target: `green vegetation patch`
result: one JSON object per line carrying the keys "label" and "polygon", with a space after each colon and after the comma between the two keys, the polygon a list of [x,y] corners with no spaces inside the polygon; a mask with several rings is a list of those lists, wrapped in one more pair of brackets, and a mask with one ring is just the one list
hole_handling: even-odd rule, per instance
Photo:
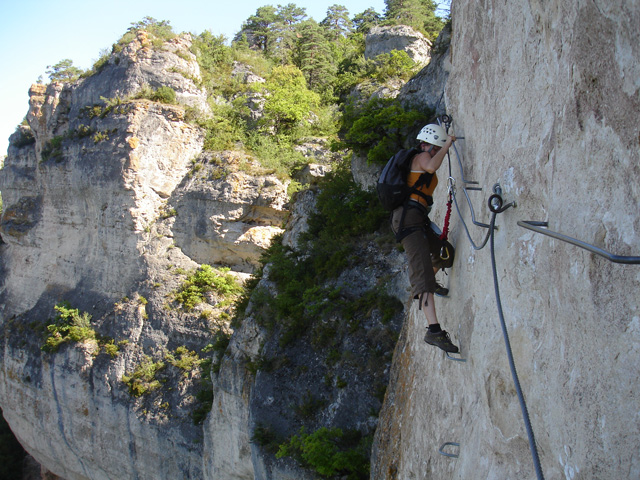
{"label": "green vegetation patch", "polygon": [[389,158],[406,144],[407,136],[412,133],[410,129],[416,125],[427,123],[434,112],[407,108],[402,106],[397,99],[389,99],[375,98],[365,102],[352,102],[346,105],[342,121],[342,131],[344,135],[344,141],[337,147],[350,148],[361,154],[365,155],[370,163],[379,164],[385,164]]}
{"label": "green vegetation patch", "polygon": [[88,340],[96,340],[96,333],[90,324],[91,316],[86,312],[80,313],[79,309],[73,309],[68,302],[63,302],[53,307],[58,313],[53,323],[46,326],[48,334],[45,339],[45,344],[41,347],[43,351],[51,353],[57,352],[62,344],[66,342],[82,342]]}
{"label": "green vegetation patch", "polygon": [[[389,314],[386,309],[398,310],[397,302],[388,303],[388,296],[380,295],[380,301],[376,296],[380,291],[367,296],[361,301],[354,303],[346,300],[345,294],[340,288],[324,285],[328,281],[333,279],[358,259],[353,253],[358,241],[363,235],[376,231],[389,214],[379,206],[375,193],[364,191],[355,184],[347,167],[343,166],[327,176],[317,200],[317,211],[309,217],[307,233],[301,236],[298,251],[284,245],[276,239],[263,258],[263,262],[269,263],[269,277],[278,286],[278,295],[274,297],[258,290],[254,291],[252,298],[256,308],[258,321],[271,330],[281,327],[281,347],[312,330],[317,337],[334,336],[338,334],[333,327],[326,332],[320,327],[310,329],[310,325],[321,325],[316,320],[331,313],[350,315],[365,308],[364,302],[372,301],[366,308],[374,308],[384,301],[385,319]],[[319,337],[315,343],[320,346],[328,342]]]}
{"label": "green vegetation patch", "polygon": [[174,353],[169,352],[164,356],[168,363],[182,370],[185,377],[188,377],[192,371],[198,368],[203,361],[195,351],[189,351],[185,346],[181,346],[176,349]]}
{"label": "green vegetation patch", "polygon": [[154,89],[147,85],[144,85],[141,89],[133,98],[136,99],[147,99],[156,102],[168,104],[176,104],[177,99],[175,90],[168,86],[162,86],[156,89]]}
{"label": "green vegetation patch", "polygon": [[151,392],[161,387],[162,382],[155,376],[165,368],[166,364],[161,361],[154,362],[151,357],[145,355],[142,360],[131,373],[126,374],[122,376],[122,382],[128,386],[131,395],[138,397]]}
{"label": "green vegetation patch", "polygon": [[136,39],[139,32],[145,31],[148,35],[148,40],[153,46],[157,48],[161,47],[163,43],[176,37],[175,33],[169,22],[165,20],[159,21],[152,17],[146,16],[140,21],[132,23],[126,33],[119,39],[117,43],[113,45],[112,51],[115,53],[119,52],[127,45]]}
{"label": "green vegetation patch", "polygon": [[42,161],[46,161],[50,159],[60,162],[63,158],[62,143],[66,137],[62,135],[54,137],[45,144],[43,148],[41,153],[41,157]]}
{"label": "green vegetation patch", "polygon": [[226,268],[215,269],[209,265],[204,264],[188,275],[186,279],[174,294],[175,301],[182,305],[184,309],[188,311],[193,310],[196,306],[205,301],[207,294],[214,293],[221,298],[221,302],[228,303],[242,293],[243,288],[233,275],[229,273],[230,269]]}
{"label": "green vegetation patch", "polygon": [[368,453],[371,447],[371,437],[364,437],[357,431],[344,432],[339,428],[330,428],[323,427],[309,434],[303,426],[298,434],[293,436],[286,442],[280,445],[275,457],[280,458],[287,456],[295,458],[301,463],[315,471],[323,477],[331,477],[339,475],[350,480],[369,479],[369,457]]}

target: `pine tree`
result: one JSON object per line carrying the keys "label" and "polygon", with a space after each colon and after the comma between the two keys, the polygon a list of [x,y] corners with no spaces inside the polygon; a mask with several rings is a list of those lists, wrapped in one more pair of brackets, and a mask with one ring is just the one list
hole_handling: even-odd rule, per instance
{"label": "pine tree", "polygon": [[299,39],[296,59],[296,63],[304,74],[309,88],[320,93],[327,94],[331,84],[336,74],[336,68],[333,61],[333,57],[330,45],[325,35],[324,29],[312,19],[301,24],[298,30]]}
{"label": "pine tree", "polygon": [[346,7],[334,4],[328,8],[326,18],[319,24],[332,33],[334,40],[341,36],[346,36],[353,31],[353,23],[349,17],[349,13]]}
{"label": "pine tree", "polygon": [[443,19],[436,15],[436,11],[438,8],[438,3],[434,0],[421,0],[426,13],[426,18],[424,22],[424,31],[432,42],[434,42],[444,26],[444,22]]}
{"label": "pine tree", "polygon": [[74,66],[72,60],[68,59],[64,59],[52,66],[51,65],[47,66],[46,73],[49,77],[51,81],[64,82],[75,82],[84,71]]}
{"label": "pine tree", "polygon": [[379,24],[382,21],[383,17],[379,14],[372,8],[368,8],[367,10],[354,16],[353,21],[354,27],[355,25],[356,32],[366,34],[375,26]]}
{"label": "pine tree", "polygon": [[246,34],[250,47],[257,47],[261,50],[267,52],[273,39],[272,28],[277,19],[276,14],[276,10],[273,6],[269,6],[260,7],[256,10],[256,14],[249,17],[244,23],[240,34]]}
{"label": "pine tree", "polygon": [[390,24],[399,25],[407,25],[422,31],[424,23],[426,19],[426,15],[422,0],[385,0],[386,8],[386,19]]}
{"label": "pine tree", "polygon": [[290,3],[284,6],[278,5],[276,12],[276,19],[271,28],[273,41],[271,43],[268,53],[271,57],[283,65],[292,63],[293,59],[293,53],[297,40],[297,27],[306,17],[306,9],[299,7],[292,3]]}
{"label": "pine tree", "polygon": [[297,24],[305,20],[306,16],[306,9],[303,7],[297,7],[294,3],[290,3],[284,6],[278,4],[277,14],[279,21],[289,26]]}
{"label": "pine tree", "polygon": [[437,4],[434,0],[385,0],[386,7],[385,16],[385,24],[392,25],[407,25],[427,35],[431,41],[434,41],[443,25],[442,20],[435,15]]}

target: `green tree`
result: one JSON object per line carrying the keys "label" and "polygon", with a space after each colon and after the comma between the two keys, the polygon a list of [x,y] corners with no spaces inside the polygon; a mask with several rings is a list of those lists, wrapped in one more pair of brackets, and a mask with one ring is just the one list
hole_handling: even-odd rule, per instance
{"label": "green tree", "polygon": [[331,33],[334,40],[341,36],[347,36],[353,29],[353,23],[349,17],[349,13],[346,7],[334,4],[328,8],[327,15],[320,25],[326,28]]}
{"label": "green tree", "polygon": [[152,17],[146,16],[143,20],[136,22],[132,22],[128,30],[130,32],[135,33],[143,30],[148,32],[161,39],[167,40],[175,37],[175,35],[169,21],[165,20],[159,21]]}
{"label": "green tree", "polygon": [[270,57],[282,65],[294,63],[293,57],[298,41],[299,35],[298,31],[300,26],[305,20],[306,16],[306,8],[297,7],[294,3],[290,3],[284,6],[279,5],[276,14],[276,20],[272,27],[272,34],[273,40],[268,53]]}
{"label": "green tree", "polygon": [[406,51],[402,50],[394,50],[388,53],[378,55],[372,62],[375,66],[375,70],[371,74],[378,82],[383,83],[391,78],[399,78],[406,81],[417,72],[415,70],[416,65]]}
{"label": "green tree", "polygon": [[201,72],[202,77],[206,86],[210,89],[217,91],[229,85],[229,79],[232,68],[232,57],[231,48],[225,45],[226,39],[224,35],[215,36],[211,31],[207,30],[194,38],[191,50],[196,55]]}
{"label": "green tree", "polygon": [[192,49],[198,58],[199,65],[207,71],[211,72],[221,65],[231,63],[231,59],[230,48],[225,45],[227,38],[223,35],[215,36],[210,30],[206,30],[194,39],[193,45]]}
{"label": "green tree", "polygon": [[402,107],[397,99],[385,99],[375,98],[363,104],[351,103],[346,106],[343,118],[343,129],[345,141],[345,147],[350,147],[362,154],[366,154],[369,163],[385,163],[398,149],[403,148],[406,137],[413,126],[426,123],[432,112],[427,111],[406,109]]}
{"label": "green tree", "polygon": [[113,52],[121,51],[123,47],[127,45],[131,42],[136,39],[138,32],[145,31],[148,33],[154,47],[160,47],[164,41],[170,40],[176,36],[169,22],[165,20],[159,21],[152,17],[147,16],[143,20],[136,22],[132,22],[126,33],[123,35],[113,47]]}
{"label": "green tree", "polygon": [[436,40],[445,23],[444,20],[437,15],[438,3],[434,0],[421,0],[423,7],[427,13],[424,23],[424,31],[432,42]]}
{"label": "green tree", "polygon": [[325,38],[323,28],[313,20],[308,20],[301,25],[298,31],[299,39],[297,59],[296,63],[304,74],[309,87],[316,92],[323,94],[328,94],[336,74],[336,67],[333,61],[332,51],[329,45],[329,41]]}
{"label": "green tree", "polygon": [[433,0],[385,0],[386,7],[385,16],[385,24],[392,25],[407,25],[427,35],[431,41],[434,41],[443,25],[442,20],[436,16],[437,3]]}
{"label": "green tree", "polygon": [[301,22],[306,18],[306,12],[305,8],[301,8],[292,3],[283,6],[279,4],[276,13],[276,20],[271,27],[272,35],[272,40],[268,54],[273,59],[277,62],[283,65],[293,63],[293,59],[298,37],[297,31]]}
{"label": "green tree", "polygon": [[74,66],[72,60],[68,59],[64,59],[52,66],[51,65],[47,66],[46,73],[49,77],[51,81],[64,82],[75,82],[83,72],[82,70]]}
{"label": "green tree", "polygon": [[319,95],[308,89],[304,75],[300,69],[292,65],[286,65],[274,68],[263,88],[269,93],[264,106],[264,116],[262,121],[265,126],[274,128],[277,134],[290,133],[309,115],[311,111],[319,105]]}
{"label": "green tree", "polygon": [[380,23],[384,18],[379,14],[372,8],[368,8],[367,10],[354,16],[353,23],[357,32],[364,34],[368,33],[372,28]]}
{"label": "green tree", "polygon": [[286,25],[290,27],[303,21],[304,21],[307,16],[306,13],[306,9],[303,7],[297,7],[294,3],[290,3],[284,6],[278,4],[277,16],[279,21]]}
{"label": "green tree", "polygon": [[270,5],[257,8],[255,15],[250,16],[244,23],[242,28],[241,33],[246,35],[250,46],[255,46],[266,53],[272,40],[272,25],[277,21],[276,9]]}
{"label": "green tree", "polygon": [[[330,429],[323,427],[310,434],[302,427],[298,435],[292,436],[288,442],[280,445],[276,458],[291,456],[298,459],[324,477],[332,477],[338,474],[348,474],[348,479],[364,479],[369,478],[369,463],[368,452],[370,448],[370,440],[361,438],[357,435],[351,435],[353,439],[346,440],[347,435],[339,428]],[[353,442],[356,438],[359,443]]]}

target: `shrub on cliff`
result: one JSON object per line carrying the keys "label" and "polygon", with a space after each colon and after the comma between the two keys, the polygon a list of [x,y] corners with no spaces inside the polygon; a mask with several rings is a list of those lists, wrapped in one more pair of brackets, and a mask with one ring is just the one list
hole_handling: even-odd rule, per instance
{"label": "shrub on cliff", "polygon": [[409,128],[417,124],[427,123],[432,114],[430,111],[409,109],[404,107],[395,99],[374,98],[366,102],[360,103],[355,101],[346,105],[342,121],[342,131],[344,135],[344,141],[337,146],[344,148],[351,148],[360,153],[365,155],[370,163],[384,164],[398,150],[403,147]]}
{"label": "shrub on cliff", "polygon": [[209,265],[204,264],[190,274],[180,287],[175,293],[175,300],[183,306],[186,311],[192,310],[199,304],[205,301],[207,294],[212,293],[216,294],[224,302],[238,295],[242,292],[242,287],[237,281],[234,276],[229,273],[230,268],[215,269]]}
{"label": "shrub on cliff", "polygon": [[137,22],[133,22],[126,33],[119,39],[117,43],[113,45],[113,52],[116,53],[122,50],[122,48],[132,42],[137,36],[139,32],[143,31],[147,32],[154,47],[159,47],[166,41],[176,37],[176,35],[171,26],[169,21],[164,20],[160,21],[148,16],[142,20]]}
{"label": "shrub on cliff", "polygon": [[96,332],[90,325],[91,316],[86,312],[80,313],[78,309],[73,309],[68,302],[63,302],[54,307],[58,314],[55,319],[54,323],[47,326],[47,330],[48,334],[45,340],[45,344],[41,347],[43,351],[52,353],[57,351],[63,343],[71,341],[76,342],[81,342],[87,340],[96,340]]}
{"label": "shrub on cliff", "polygon": [[370,446],[370,439],[362,439],[359,432],[350,432],[346,435],[341,428],[330,428],[323,427],[310,434],[303,427],[298,434],[291,437],[288,442],[282,443],[276,455],[277,459],[286,456],[294,457],[324,477],[331,477],[339,474],[345,475],[348,480],[369,479],[369,467],[368,450]]}
{"label": "shrub on cliff", "polygon": [[156,374],[165,368],[165,363],[161,361],[155,362],[150,356],[145,355],[142,360],[135,368],[133,372],[122,376],[122,382],[128,386],[131,395],[138,397],[157,389],[161,386],[160,380],[156,378]]}
{"label": "shrub on cliff", "polygon": [[68,59],[64,59],[52,66],[51,65],[47,66],[46,72],[51,81],[62,82],[73,82],[78,79],[83,72],[83,70],[73,66],[72,60]]}
{"label": "shrub on cliff", "polygon": [[143,85],[140,90],[134,97],[136,99],[146,99],[157,102],[168,104],[176,104],[176,95],[175,91],[170,87],[166,86],[162,86],[157,89],[154,89],[147,85]]}
{"label": "shrub on cliff", "polygon": [[336,277],[355,260],[353,253],[357,239],[363,235],[377,230],[388,214],[381,208],[373,192],[364,191],[354,182],[345,164],[326,177],[317,200],[317,212],[309,216],[308,223],[308,232],[300,236],[299,250],[294,250],[275,241],[264,256],[263,261],[270,263],[269,278],[278,285],[278,296],[262,298],[259,291],[253,299],[256,304],[260,303],[260,318],[266,327],[282,327],[281,347],[307,332],[313,331],[315,344],[326,344],[321,328],[310,328],[313,322],[329,311],[351,310],[352,314],[361,307],[340,301],[341,291],[320,284]]}

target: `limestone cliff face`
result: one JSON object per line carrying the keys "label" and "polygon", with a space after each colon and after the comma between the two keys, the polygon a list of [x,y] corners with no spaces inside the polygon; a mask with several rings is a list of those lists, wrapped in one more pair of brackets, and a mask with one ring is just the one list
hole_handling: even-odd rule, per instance
{"label": "limestone cliff face", "polygon": [[[185,121],[185,106],[195,106],[206,112],[206,95],[193,81],[200,75],[186,36],[152,48],[143,34],[110,59],[100,72],[75,84],[34,85],[30,92],[29,125],[13,136],[0,178],[4,209],[0,232],[0,321],[3,331],[0,401],[6,419],[24,448],[45,468],[64,479],[163,478],[203,478],[203,427],[194,425],[190,415],[198,405],[196,397],[203,381],[197,372],[185,373],[168,364],[162,374],[167,385],[139,398],[131,395],[122,381],[123,374],[133,372],[146,358],[167,363],[166,354],[182,347],[198,352],[211,341],[212,330],[225,327],[213,321],[206,309],[189,314],[172,304],[172,294],[185,278],[184,272],[204,263],[233,267],[239,276],[251,269],[270,237],[281,230],[287,196],[285,184],[253,167],[252,161],[229,153],[216,158],[202,152],[204,136],[199,128]],[[112,358],[93,340],[65,345],[56,353],[41,352],[44,326],[55,316],[54,305],[63,300],[92,316],[91,324],[101,336],[113,339],[120,351]],[[176,92],[177,106],[132,98],[145,84],[153,89],[167,85]],[[207,309],[217,310],[215,299],[208,299]]]}
{"label": "limestone cliff face", "polygon": [[394,26],[379,26],[373,27],[366,37],[365,58],[374,58],[378,55],[390,52],[394,50],[404,51],[418,64],[424,65],[428,63],[431,57],[431,42],[420,33],[408,26],[402,25]]}
{"label": "limestone cliff face", "polygon": [[[637,419],[640,335],[640,266],[616,264],[569,244],[520,228],[518,220],[548,221],[550,228],[621,255],[640,255],[639,175],[640,169],[638,126],[640,45],[637,26],[640,14],[638,2],[561,2],[517,1],[497,4],[464,0],[454,2],[450,76],[446,89],[447,110],[454,118],[455,134],[466,138],[457,142],[466,179],[478,181],[483,191],[468,191],[479,221],[489,222],[487,202],[496,181],[501,184],[506,201],[517,200],[517,207],[498,215],[495,245],[501,300],[519,374],[536,438],[545,479],[636,478],[640,475],[640,460],[632,446],[640,441]],[[437,478],[535,478],[533,466],[501,334],[492,279],[489,247],[474,251],[454,210],[451,238],[457,247],[457,259],[449,277],[450,298],[436,301],[440,321],[461,348],[466,364],[447,360],[441,352],[422,343],[425,319],[415,308],[409,315],[396,351],[392,377],[374,447],[372,479]],[[479,244],[487,230],[472,225],[462,190],[461,174],[454,158],[453,174],[456,178],[458,201],[475,242]],[[444,442],[460,442],[457,460],[437,454]],[[435,218],[442,223],[446,190],[440,187]]]}

